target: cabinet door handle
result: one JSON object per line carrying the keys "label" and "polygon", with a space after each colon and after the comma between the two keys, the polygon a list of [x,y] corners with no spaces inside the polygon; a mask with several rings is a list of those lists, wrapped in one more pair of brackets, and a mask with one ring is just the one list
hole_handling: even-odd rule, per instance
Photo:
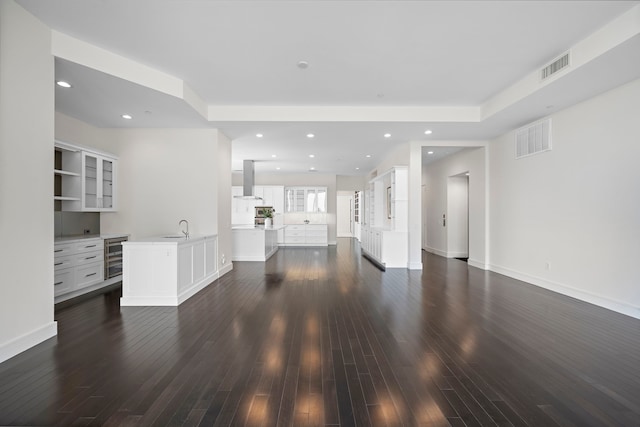
{"label": "cabinet door handle", "polygon": [[58,249],[54,250],[54,252],[61,252],[64,250],[62,249]]}
{"label": "cabinet door handle", "polygon": [[88,277],[98,274],[94,272],[94,273],[88,274],[84,277]]}
{"label": "cabinet door handle", "polygon": [[98,256],[92,256],[90,257],[86,257],[85,260],[96,258]]}
{"label": "cabinet door handle", "polygon": [[89,248],[96,247],[95,243],[94,245],[85,246],[85,248]]}
{"label": "cabinet door handle", "polygon": [[62,265],[64,263],[62,262],[57,262],[59,263],[54,263],[54,266]]}
{"label": "cabinet door handle", "polygon": [[59,285],[63,283],[63,281],[59,281],[61,282],[55,282],[54,285],[55,286]]}

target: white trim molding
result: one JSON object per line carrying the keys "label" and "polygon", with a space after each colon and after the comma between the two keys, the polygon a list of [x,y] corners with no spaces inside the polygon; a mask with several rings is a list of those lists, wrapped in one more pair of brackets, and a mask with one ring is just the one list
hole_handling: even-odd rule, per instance
{"label": "white trim molding", "polygon": [[555,292],[592,304],[635,318],[640,319],[640,307],[589,292],[577,289],[568,285],[558,283],[500,266],[491,264],[489,269],[492,271]]}
{"label": "white trim molding", "polygon": [[20,336],[0,345],[0,363],[5,361],[57,335],[57,322],[54,321],[32,331],[26,334]]}

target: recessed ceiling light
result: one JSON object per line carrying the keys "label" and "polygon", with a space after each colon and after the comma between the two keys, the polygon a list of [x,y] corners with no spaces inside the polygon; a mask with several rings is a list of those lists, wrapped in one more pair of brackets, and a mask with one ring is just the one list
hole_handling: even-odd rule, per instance
{"label": "recessed ceiling light", "polygon": [[369,154],[367,154],[366,157],[369,158],[372,156]]}
{"label": "recessed ceiling light", "polygon": [[358,170],[361,168],[357,167],[354,169]]}
{"label": "recessed ceiling light", "polygon": [[262,138],[263,136],[263,134],[259,133],[257,133],[256,136],[258,138]]}
{"label": "recessed ceiling light", "polygon": [[432,130],[426,130],[424,133],[427,135],[432,134]]}
{"label": "recessed ceiling light", "polygon": [[311,133],[310,133],[306,135],[308,139],[309,138],[314,138],[315,135]]}
{"label": "recessed ceiling light", "polygon": [[315,170],[315,167],[310,167],[310,170]]}
{"label": "recessed ceiling light", "polygon": [[469,173],[466,173],[466,176],[469,176]]}
{"label": "recessed ceiling light", "polygon": [[280,167],[276,167],[276,170],[280,170],[281,168]]}
{"label": "recessed ceiling light", "polygon": [[427,154],[431,155],[435,153],[433,151],[429,151],[428,150]]}
{"label": "recessed ceiling light", "polygon": [[298,61],[297,66],[300,69],[307,69],[309,67],[309,63],[307,61],[301,60],[302,61]]}
{"label": "recessed ceiling light", "polygon": [[120,116],[124,119],[131,120],[133,117],[131,115],[127,114],[124,114]]}
{"label": "recessed ceiling light", "polygon": [[314,154],[310,154],[309,156],[310,158],[314,158],[316,156]]}
{"label": "recessed ceiling light", "polygon": [[271,156],[272,158],[276,158],[278,156],[276,154],[272,154]]}
{"label": "recessed ceiling light", "polygon": [[71,84],[65,81],[64,81],[61,80],[56,82],[57,85],[64,88],[71,88],[72,86]]}
{"label": "recessed ceiling light", "polygon": [[390,138],[391,136],[391,134],[389,133],[385,133],[384,136],[386,138]]}

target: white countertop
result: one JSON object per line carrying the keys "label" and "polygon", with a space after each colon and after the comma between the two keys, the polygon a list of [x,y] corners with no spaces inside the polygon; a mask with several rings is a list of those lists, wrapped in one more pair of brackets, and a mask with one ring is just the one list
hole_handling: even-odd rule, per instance
{"label": "white countertop", "polygon": [[154,236],[145,238],[141,238],[134,241],[123,242],[123,245],[151,244],[169,244],[173,245],[178,244],[185,244],[195,242],[210,237],[214,237],[217,235],[190,235],[188,239],[183,235],[171,234],[173,235],[159,236]]}
{"label": "white countertop", "polygon": [[111,233],[107,234],[92,234],[82,235],[60,236],[54,238],[54,242],[58,243],[65,242],[81,241],[83,240],[99,238],[106,239],[123,237],[127,237],[130,235],[126,233]]}
{"label": "white countertop", "polygon": [[276,225],[268,227],[267,227],[260,225],[232,225],[232,230],[235,231],[244,231],[242,230],[258,231],[262,230],[267,231],[276,231],[282,229],[286,227],[286,225]]}

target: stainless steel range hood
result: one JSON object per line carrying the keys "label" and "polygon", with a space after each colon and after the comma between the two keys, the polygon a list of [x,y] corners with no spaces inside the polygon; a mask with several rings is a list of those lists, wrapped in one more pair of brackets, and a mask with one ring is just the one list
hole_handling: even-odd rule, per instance
{"label": "stainless steel range hood", "polygon": [[254,165],[254,160],[243,160],[243,196],[235,196],[236,198],[240,198],[248,200],[262,200],[262,198],[254,195],[255,176]]}

